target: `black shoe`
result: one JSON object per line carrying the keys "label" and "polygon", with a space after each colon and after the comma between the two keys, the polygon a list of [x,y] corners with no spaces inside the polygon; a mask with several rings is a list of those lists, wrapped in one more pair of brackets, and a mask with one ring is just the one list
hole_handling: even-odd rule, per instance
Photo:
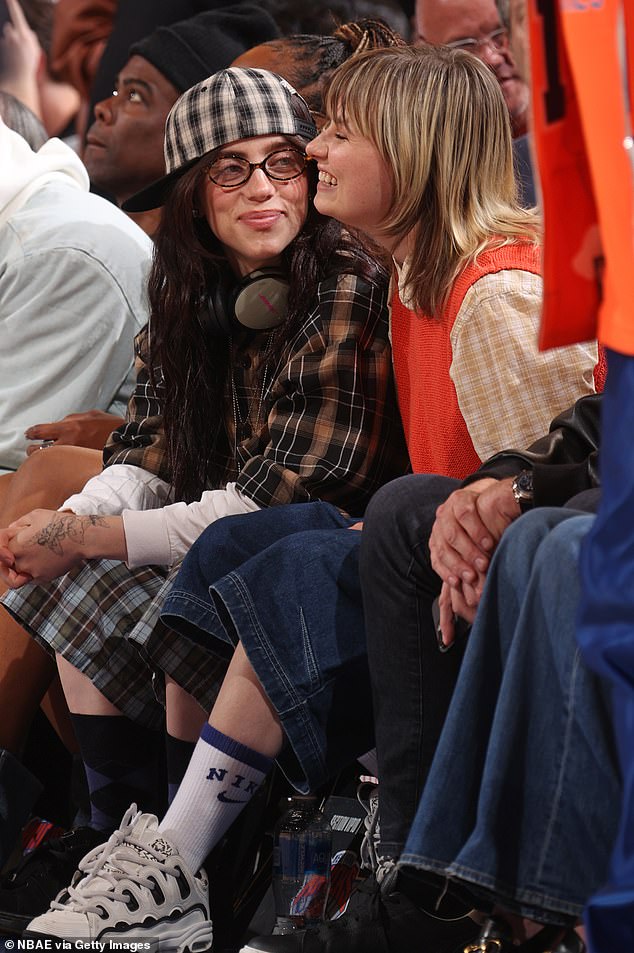
{"label": "black shoe", "polygon": [[507,924],[496,918],[490,918],[484,924],[476,940],[464,947],[464,953],[489,953],[494,950],[498,953],[585,953],[586,949],[585,944],[572,928],[551,925],[545,926],[530,938],[521,943],[513,942],[511,930]]}
{"label": "black shoe", "polygon": [[478,936],[480,927],[466,915],[451,921],[426,912],[399,889],[399,875],[395,868],[379,884],[373,875],[352,894],[347,912],[339,919],[321,923],[317,927],[288,934],[254,938],[242,947],[241,953],[455,953]]}
{"label": "black shoe", "polygon": [[64,887],[69,885],[79,862],[87,852],[107,839],[107,834],[88,828],[80,828],[69,832],[57,839],[52,839],[23,858],[15,869],[0,880],[0,934],[21,934],[31,920],[46,911],[50,903]]}

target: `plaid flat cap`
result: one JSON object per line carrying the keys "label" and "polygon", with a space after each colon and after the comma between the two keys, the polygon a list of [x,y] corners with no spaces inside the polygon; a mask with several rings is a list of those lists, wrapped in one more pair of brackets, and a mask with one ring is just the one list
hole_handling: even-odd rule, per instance
{"label": "plaid flat cap", "polygon": [[[165,161],[167,174],[122,204],[125,211],[143,211],[161,206],[175,181],[199,159],[218,148],[240,140],[258,136],[283,135],[295,140],[302,147],[318,134],[315,125],[309,118],[308,107],[293,87],[281,77],[267,70],[232,67],[218,72],[190,89],[179,98],[168,115],[165,133]],[[305,106],[306,118],[300,118],[293,107],[294,97]]]}

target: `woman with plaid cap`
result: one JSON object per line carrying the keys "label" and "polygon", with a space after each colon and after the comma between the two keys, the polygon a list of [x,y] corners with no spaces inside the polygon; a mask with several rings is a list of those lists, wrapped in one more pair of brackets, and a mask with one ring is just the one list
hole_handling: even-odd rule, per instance
{"label": "woman with plaid cap", "polygon": [[[130,208],[164,206],[150,282],[151,320],[149,332],[137,341],[137,383],[125,425],[113,434],[106,452],[107,467],[57,513],[34,511],[2,534],[10,585],[51,579],[70,569],[54,587],[29,584],[5,597],[5,605],[42,645],[58,654],[60,669],[79,680],[96,705],[69,691],[68,699],[93,792],[93,825],[109,833],[134,793],[138,766],[152,767],[164,708],[155,698],[150,671],[127,638],[133,628],[155,618],[168,567],[177,564],[201,531],[215,519],[280,505],[322,499],[324,526],[346,526],[342,511],[361,512],[375,489],[406,466],[406,453],[392,387],[387,322],[385,273],[357,238],[312,208],[316,176],[306,159],[305,146],[316,131],[305,103],[285,81],[266,71],[234,68],[222,71],[187,92],[171,111],[166,128],[167,175],[128,203]],[[184,659],[199,682],[200,698],[208,711],[223,665],[201,672],[199,658]],[[149,769],[135,796],[145,799],[157,788]]]}

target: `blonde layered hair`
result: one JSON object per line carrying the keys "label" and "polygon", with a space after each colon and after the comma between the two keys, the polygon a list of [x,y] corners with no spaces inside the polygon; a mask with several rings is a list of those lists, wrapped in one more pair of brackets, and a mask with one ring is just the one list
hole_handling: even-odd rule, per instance
{"label": "blonde layered hair", "polygon": [[356,129],[361,136],[371,141],[390,169],[394,188],[392,207],[381,225],[385,236],[400,240],[411,233],[412,250],[405,279],[409,295],[422,314],[438,315],[459,272],[484,249],[520,240],[538,243],[540,222],[535,211],[520,207],[513,167],[511,130],[507,107],[493,73],[472,55],[460,50],[429,46],[418,48],[405,47],[368,51],[349,60],[335,71],[326,95],[326,114]]}

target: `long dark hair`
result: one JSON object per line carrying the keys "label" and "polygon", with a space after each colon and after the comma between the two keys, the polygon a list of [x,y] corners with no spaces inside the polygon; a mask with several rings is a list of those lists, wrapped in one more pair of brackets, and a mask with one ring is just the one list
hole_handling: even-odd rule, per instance
{"label": "long dark hair", "polygon": [[[198,499],[204,489],[224,486],[227,479],[227,459],[232,457],[225,429],[226,400],[225,390],[229,366],[229,350],[221,339],[204,336],[199,319],[200,296],[221,278],[228,265],[219,243],[204,218],[196,216],[197,192],[210,160],[206,156],[178,180],[166,202],[155,241],[154,259],[149,281],[150,321],[150,379],[163,404],[164,427],[175,499],[190,501]],[[306,303],[314,299],[318,283],[333,274],[353,273],[375,282],[386,280],[386,269],[357,236],[343,230],[340,224],[317,213],[311,201],[305,226],[284,253],[291,281],[287,319],[274,336],[270,361],[273,366],[284,357],[285,348],[306,317]],[[315,193],[316,170],[311,162],[308,168],[310,198]]]}

